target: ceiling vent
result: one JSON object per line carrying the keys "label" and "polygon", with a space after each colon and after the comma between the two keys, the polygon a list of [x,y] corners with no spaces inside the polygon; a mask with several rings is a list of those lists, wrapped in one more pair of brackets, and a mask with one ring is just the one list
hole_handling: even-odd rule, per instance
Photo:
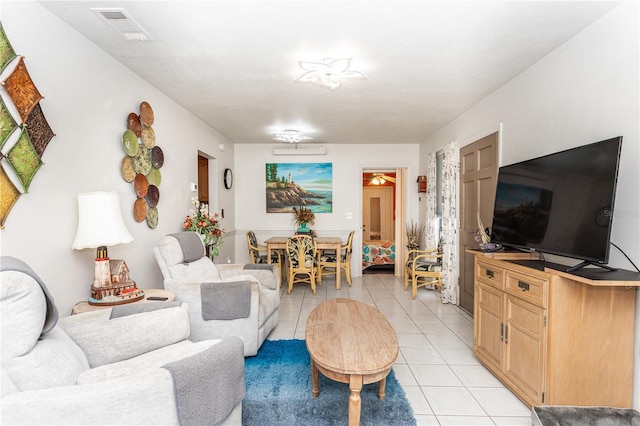
{"label": "ceiling vent", "polygon": [[153,40],[147,32],[122,8],[91,8],[94,12],[117,32],[126,40],[131,41],[149,41]]}

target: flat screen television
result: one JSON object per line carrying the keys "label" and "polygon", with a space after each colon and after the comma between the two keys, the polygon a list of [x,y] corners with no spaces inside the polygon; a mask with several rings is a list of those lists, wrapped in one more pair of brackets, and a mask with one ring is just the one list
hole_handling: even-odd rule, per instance
{"label": "flat screen television", "polygon": [[499,168],[492,226],[493,242],[509,247],[558,255],[584,261],[569,270],[574,270],[589,264],[593,264],[605,267],[609,259],[610,235],[612,226],[614,202],[622,140],[621,136],[505,166]]}

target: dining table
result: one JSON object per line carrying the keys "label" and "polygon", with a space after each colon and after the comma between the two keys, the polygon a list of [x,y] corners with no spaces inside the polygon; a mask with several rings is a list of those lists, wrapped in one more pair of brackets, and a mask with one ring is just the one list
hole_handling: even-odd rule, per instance
{"label": "dining table", "polygon": [[[322,237],[315,237],[315,241],[317,250],[335,250],[336,256],[336,289],[341,289],[341,249],[343,242],[340,237],[330,236],[324,236]],[[286,245],[289,237],[283,236],[274,236],[264,241],[267,246],[267,258],[269,263],[271,263],[271,256],[272,250],[277,250],[279,249],[286,250]]]}

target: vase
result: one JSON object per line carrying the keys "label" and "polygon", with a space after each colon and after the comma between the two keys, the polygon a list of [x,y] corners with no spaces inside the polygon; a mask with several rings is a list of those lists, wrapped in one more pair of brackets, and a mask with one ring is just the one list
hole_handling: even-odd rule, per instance
{"label": "vase", "polygon": [[304,222],[302,222],[296,232],[299,233],[306,233],[304,234],[310,233],[310,229],[307,228],[307,224]]}

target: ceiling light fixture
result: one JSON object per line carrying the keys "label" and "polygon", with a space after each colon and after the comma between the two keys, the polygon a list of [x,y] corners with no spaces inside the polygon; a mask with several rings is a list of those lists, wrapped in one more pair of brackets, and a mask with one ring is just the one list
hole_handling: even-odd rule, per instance
{"label": "ceiling light fixture", "polygon": [[325,58],[320,62],[299,61],[299,67],[306,71],[295,79],[296,82],[309,82],[321,87],[327,88],[334,91],[341,87],[342,80],[351,79],[367,79],[367,76],[362,72],[350,69],[352,58],[343,58],[339,59]]}
{"label": "ceiling light fixture", "polygon": [[312,140],[312,137],[302,135],[299,130],[291,129],[286,129],[281,132],[273,133],[273,140],[290,143],[294,143],[296,144],[306,140]]}

